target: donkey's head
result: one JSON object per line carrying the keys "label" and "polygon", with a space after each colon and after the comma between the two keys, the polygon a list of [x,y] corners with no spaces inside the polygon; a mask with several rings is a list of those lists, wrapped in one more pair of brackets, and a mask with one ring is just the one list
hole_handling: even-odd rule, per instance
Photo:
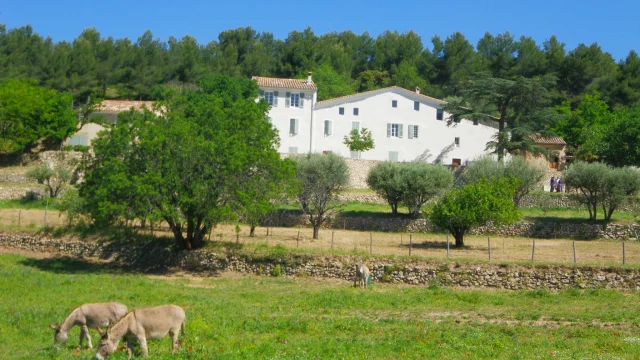
{"label": "donkey's head", "polygon": [[49,327],[55,332],[54,335],[54,342],[55,344],[59,344],[67,341],[68,337],[68,336],[67,332],[65,332],[61,331],[61,329],[60,325],[58,325],[50,324]]}
{"label": "donkey's head", "polygon": [[115,351],[117,347],[117,341],[110,336],[111,334],[110,328],[107,328],[106,332],[102,332],[98,327],[97,329],[98,333],[102,336],[98,344],[98,349],[96,355],[96,359],[103,360]]}

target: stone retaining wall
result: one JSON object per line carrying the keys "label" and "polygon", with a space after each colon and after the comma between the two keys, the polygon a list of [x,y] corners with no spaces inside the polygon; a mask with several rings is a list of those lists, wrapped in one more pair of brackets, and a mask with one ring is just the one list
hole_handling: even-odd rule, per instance
{"label": "stone retaining wall", "polygon": [[[170,268],[178,268],[189,271],[231,271],[269,276],[277,273],[274,269],[278,267],[281,274],[289,276],[307,276],[353,280],[355,264],[361,263],[363,259],[351,256],[328,256],[297,254],[287,254],[276,256],[258,256],[245,254],[217,253],[209,250],[177,251],[154,245],[141,246],[104,242],[100,243],[52,239],[26,234],[0,233],[0,247],[40,252],[53,252],[72,257],[93,257],[109,260],[109,264],[145,271],[155,271]],[[527,289],[602,288],[629,289],[640,290],[640,269],[551,266],[543,265],[469,264],[438,261],[418,262],[384,259],[367,259],[366,263],[372,271],[374,282],[385,282],[437,286],[453,286],[475,288],[493,288],[513,290]]]}
{"label": "stone retaining wall", "polygon": [[17,200],[30,197],[39,198],[44,197],[45,193],[44,189],[40,188],[17,188],[13,187],[9,188],[0,187],[0,199],[5,200]]}
{"label": "stone retaining wall", "polygon": [[[596,239],[600,238],[621,240],[636,239],[640,236],[640,225],[636,224],[627,225],[619,224],[604,224],[541,222],[518,222],[512,225],[495,227],[492,223],[471,229],[470,234],[477,235],[524,236],[535,238],[559,238]],[[361,231],[390,232],[409,232],[420,233],[438,231],[425,219],[415,219],[407,217],[360,217],[338,216],[331,219],[324,227],[330,229],[339,229]],[[297,213],[279,213],[268,217],[262,225],[267,226],[293,227],[300,226],[306,227],[310,226],[308,218]]]}

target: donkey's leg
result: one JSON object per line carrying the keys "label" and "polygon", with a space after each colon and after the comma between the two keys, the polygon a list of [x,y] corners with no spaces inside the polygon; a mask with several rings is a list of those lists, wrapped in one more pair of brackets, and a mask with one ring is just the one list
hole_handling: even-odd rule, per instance
{"label": "donkey's leg", "polygon": [[136,340],[128,338],[127,341],[126,345],[127,349],[128,359],[131,359],[133,351],[134,345],[134,341]]}
{"label": "donkey's leg", "polygon": [[92,343],[91,335],[88,327],[86,325],[84,326],[85,330],[85,334],[87,341],[87,349],[91,349],[93,348]]}
{"label": "donkey's leg", "polygon": [[146,338],[143,336],[138,336],[138,340],[140,344],[142,355],[146,357],[147,355],[148,357],[148,351]]}
{"label": "donkey's leg", "polygon": [[86,325],[82,326],[81,327],[79,338],[79,344],[77,348],[77,350],[81,350],[82,348],[83,341],[85,336],[85,333]]}
{"label": "donkey's leg", "polygon": [[180,348],[179,337],[180,330],[179,328],[176,330],[170,330],[169,334],[170,334],[171,339],[172,343],[172,354],[174,354],[176,350],[177,350]]}

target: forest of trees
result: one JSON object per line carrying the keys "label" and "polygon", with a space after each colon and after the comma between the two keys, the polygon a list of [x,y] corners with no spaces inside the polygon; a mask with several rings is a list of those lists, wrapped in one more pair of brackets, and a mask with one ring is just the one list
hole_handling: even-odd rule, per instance
{"label": "forest of trees", "polygon": [[[252,76],[304,78],[310,70],[318,87],[319,100],[395,85],[409,89],[420,87],[425,95],[447,100],[451,119],[486,117],[499,119],[501,130],[496,142],[488,145],[498,154],[536,150],[527,136],[534,132],[561,136],[567,140],[569,153],[585,161],[604,161],[615,166],[640,165],[640,58],[633,49],[624,60],[618,62],[597,44],[581,44],[570,50],[554,35],[540,45],[526,35],[517,39],[507,32],[495,35],[487,33],[474,45],[458,31],[444,39],[435,35],[428,45],[414,32],[402,33],[387,31],[375,38],[366,33],[359,35],[349,31],[316,35],[310,28],[291,32],[285,40],[278,40],[269,32],[260,33],[250,27],[224,31],[219,34],[218,41],[200,45],[194,37],[170,38],[166,42],[156,38],[148,30],[136,40],[105,38],[94,28],[85,29],[73,42],[57,42],[39,35],[29,26],[8,30],[0,23],[0,92],[15,93],[12,88],[34,89],[38,87],[52,91],[51,96],[74,98],[75,105],[98,99],[163,100],[175,92],[166,89],[197,89],[201,79],[214,74],[246,79]],[[37,137],[10,133],[8,129],[25,127],[25,121],[17,116],[0,123],[2,137],[15,136],[3,145],[4,151],[28,149]],[[70,134],[72,126],[56,129],[60,134],[47,140],[52,144]],[[0,115],[24,106],[0,103]],[[52,133],[51,129],[34,129],[33,134]]]}
{"label": "forest of trees", "polygon": [[493,35],[488,33],[474,45],[460,33],[454,33],[444,39],[436,35],[426,44],[415,32],[402,33],[387,31],[375,38],[366,33],[359,35],[349,31],[317,35],[309,28],[302,31],[291,31],[285,40],[276,39],[270,32],[258,32],[250,27],[222,31],[217,40],[203,45],[188,35],[179,40],[171,36],[166,42],[155,37],[149,30],[136,39],[104,37],[94,28],[85,29],[73,42],[57,42],[39,35],[29,26],[7,30],[5,25],[0,25],[0,78],[33,79],[37,84],[59,91],[70,91],[76,100],[82,101],[90,95],[102,98],[135,99],[151,100],[161,98],[163,93],[158,85],[172,83],[179,85],[196,83],[205,73],[215,72],[235,77],[265,76],[284,77],[304,77],[307,71],[314,71],[314,81],[319,85],[319,100],[394,85],[410,89],[420,86],[425,94],[439,98],[458,95],[471,75],[483,71],[500,78],[532,77],[552,75],[558,79],[551,95],[555,105],[568,101],[575,106],[583,94],[597,91],[612,110],[617,105],[629,106],[640,102],[640,59],[633,49],[624,60],[618,62],[597,44],[581,44],[573,49],[567,49],[560,39],[553,37],[541,44],[529,37],[514,38],[509,32]]}

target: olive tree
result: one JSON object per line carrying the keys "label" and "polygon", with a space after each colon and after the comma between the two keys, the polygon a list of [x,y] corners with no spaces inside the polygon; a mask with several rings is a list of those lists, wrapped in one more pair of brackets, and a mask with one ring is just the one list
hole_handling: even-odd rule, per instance
{"label": "olive tree", "polygon": [[391,208],[393,214],[397,214],[399,205],[403,194],[403,187],[401,179],[399,163],[386,161],[376,164],[369,172],[366,181],[370,189],[376,192],[381,197],[387,201]]}
{"label": "olive tree", "polygon": [[52,167],[47,163],[38,166],[30,170],[26,173],[26,177],[36,181],[40,184],[44,184],[46,187],[50,198],[56,198],[69,183],[71,180],[73,173],[72,168],[61,162]]}
{"label": "olive tree", "polygon": [[497,161],[489,156],[484,156],[470,163],[463,171],[460,180],[461,183],[468,184],[476,182],[480,179],[486,179],[490,182],[494,182],[501,178],[512,177],[519,180],[519,184],[514,194],[513,199],[514,205],[518,207],[522,198],[528,194],[538,186],[544,178],[545,174],[544,169],[534,163],[530,163],[518,156],[514,156],[505,162]]}
{"label": "olive tree", "polygon": [[589,220],[595,221],[597,218],[597,209],[605,191],[605,180],[609,175],[610,169],[606,164],[600,163],[588,163],[579,161],[572,164],[568,169],[563,172],[563,177],[567,188],[569,188],[577,190],[576,198],[581,202],[587,206],[589,213]]}
{"label": "olive tree", "polygon": [[301,205],[303,212],[308,216],[313,229],[313,238],[317,240],[320,227],[324,223],[333,215],[339,211],[342,207],[340,203],[336,201],[336,195],[348,186],[349,174],[347,164],[343,158],[330,153],[325,155],[317,154],[310,154],[297,158],[297,179],[299,183],[299,187],[297,199]]}
{"label": "olive tree", "polygon": [[453,172],[446,167],[439,165],[435,165],[419,162],[411,162],[400,164],[401,201],[409,210],[409,212],[415,216],[419,215],[422,207],[426,202],[442,194],[453,185]]}
{"label": "olive tree", "polygon": [[481,179],[476,182],[455,188],[447,193],[438,201],[429,215],[430,221],[439,228],[445,229],[451,233],[455,239],[455,246],[461,248],[464,244],[464,236],[472,227],[485,224],[490,221],[495,225],[511,224],[519,218],[518,212],[514,205],[512,198],[518,185],[519,180],[512,178],[500,178],[491,182],[486,179]]}
{"label": "olive tree", "polygon": [[601,200],[601,204],[603,211],[605,220],[610,221],[613,213],[618,207],[628,201],[629,198],[637,194],[640,189],[640,172],[637,168],[627,167],[622,168],[611,168],[603,180],[603,190]]}

